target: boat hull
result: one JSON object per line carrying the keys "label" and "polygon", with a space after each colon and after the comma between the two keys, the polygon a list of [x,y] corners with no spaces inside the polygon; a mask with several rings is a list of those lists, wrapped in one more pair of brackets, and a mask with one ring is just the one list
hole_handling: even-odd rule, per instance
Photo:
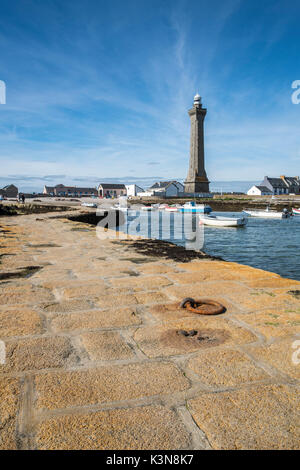
{"label": "boat hull", "polygon": [[179,209],[180,212],[191,213],[201,213],[208,214],[213,210],[210,207],[198,208],[197,207],[185,208],[184,207]]}
{"label": "boat hull", "polygon": [[183,206],[179,207],[179,211],[181,212],[188,213],[193,213],[197,214],[198,213],[209,214],[212,210],[210,206],[206,204],[197,204],[193,201],[188,201],[190,202],[186,202]]}
{"label": "boat hull", "polygon": [[216,227],[242,227],[246,225],[248,221],[246,217],[238,218],[232,218],[213,216],[205,216],[200,218],[199,223],[201,225],[211,226]]}
{"label": "boat hull", "polygon": [[279,212],[265,211],[252,211],[244,210],[243,212],[252,217],[257,217],[274,218],[281,219],[285,217],[283,213]]}
{"label": "boat hull", "polygon": [[292,210],[294,215],[299,215],[300,217],[300,209],[293,208]]}
{"label": "boat hull", "polygon": [[96,203],[82,203],[81,206],[86,207],[96,208],[98,207]]}

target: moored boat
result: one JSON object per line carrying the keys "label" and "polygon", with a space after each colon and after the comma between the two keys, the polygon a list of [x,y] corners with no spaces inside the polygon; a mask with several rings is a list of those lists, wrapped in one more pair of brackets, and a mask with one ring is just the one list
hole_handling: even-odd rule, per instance
{"label": "moored boat", "polygon": [[168,204],[159,204],[158,207],[159,210],[164,210],[167,206],[168,208]]}
{"label": "moored boat", "polygon": [[159,208],[159,204],[151,204],[153,205],[146,206],[142,206],[140,209],[143,211],[148,211],[157,210]]}
{"label": "moored boat", "polygon": [[199,224],[202,225],[212,226],[217,227],[241,227],[246,225],[248,221],[247,217],[236,218],[232,217],[227,217],[211,215],[204,215],[199,217]]}
{"label": "moored boat", "polygon": [[96,208],[99,206],[95,203],[84,202],[80,204],[82,205],[80,206],[95,208]]}
{"label": "moored boat", "polygon": [[197,204],[193,201],[188,201],[190,202],[186,202],[183,206],[182,205],[179,209],[180,212],[195,213],[202,213],[209,214],[212,210],[210,206],[206,204]]}
{"label": "moored boat", "polygon": [[173,205],[171,206],[166,206],[164,209],[165,211],[170,212],[178,212],[181,208],[183,206],[177,205]]}
{"label": "moored boat", "polygon": [[292,208],[292,211],[294,215],[299,215],[300,217],[300,208],[296,209],[298,208]]}
{"label": "moored boat", "polygon": [[256,217],[275,218],[280,218],[280,219],[289,217],[290,215],[287,210],[283,210],[282,212],[271,210],[270,210],[268,206],[266,209],[260,209],[256,210],[248,209],[244,209],[243,212],[252,217]]}
{"label": "moored boat", "polygon": [[130,208],[129,206],[125,205],[115,204],[112,208],[112,209],[124,212],[127,212]]}

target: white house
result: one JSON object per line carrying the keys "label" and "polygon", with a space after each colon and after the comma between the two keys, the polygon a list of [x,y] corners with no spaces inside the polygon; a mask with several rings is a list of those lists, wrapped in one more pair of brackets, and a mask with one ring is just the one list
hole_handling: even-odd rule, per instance
{"label": "white house", "polygon": [[273,193],[270,189],[265,186],[258,186],[254,185],[248,190],[247,195],[261,196],[272,195]]}
{"label": "white house", "polygon": [[135,184],[131,184],[129,185],[125,185],[127,193],[127,196],[130,197],[130,196],[133,197],[138,195],[138,193],[142,193],[144,192],[143,188],[142,188]]}
{"label": "white house", "polygon": [[153,196],[165,198],[172,197],[177,197],[181,195],[184,191],[184,187],[180,182],[174,181],[164,181],[162,182],[157,182],[151,186],[148,190],[141,194],[137,194],[141,197],[146,197]]}

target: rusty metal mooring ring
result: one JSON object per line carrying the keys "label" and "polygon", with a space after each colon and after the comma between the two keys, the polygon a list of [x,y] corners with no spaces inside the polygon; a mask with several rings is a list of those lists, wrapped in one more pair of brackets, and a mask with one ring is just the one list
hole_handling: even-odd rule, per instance
{"label": "rusty metal mooring ring", "polygon": [[226,309],[223,305],[218,302],[213,300],[207,299],[194,300],[193,298],[185,298],[180,304],[180,308],[185,308],[190,311],[197,314],[210,315],[215,315],[219,314],[224,313]]}

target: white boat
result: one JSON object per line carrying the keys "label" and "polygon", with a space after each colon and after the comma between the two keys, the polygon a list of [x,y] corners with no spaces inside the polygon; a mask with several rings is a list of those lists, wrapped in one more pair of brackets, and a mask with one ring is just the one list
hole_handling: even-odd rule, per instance
{"label": "white boat", "polygon": [[128,211],[130,207],[126,205],[116,204],[111,208],[114,210],[123,211],[121,212],[126,212]]}
{"label": "white boat", "polygon": [[92,203],[84,202],[80,205],[82,206],[87,207],[97,208],[98,207],[96,203]]}
{"label": "white boat", "polygon": [[246,214],[252,217],[256,217],[275,218],[280,218],[280,219],[289,217],[291,215],[286,211],[287,212],[284,211],[280,212],[266,208],[267,209],[262,209],[254,210],[246,209],[242,211],[246,213]]}
{"label": "white boat", "polygon": [[170,212],[178,212],[181,208],[183,206],[177,205],[173,205],[171,206],[166,206],[164,209],[165,211]]}
{"label": "white boat", "polygon": [[300,217],[300,208],[296,209],[298,208],[293,208],[292,211],[294,215],[299,215]]}
{"label": "white boat", "polygon": [[235,218],[219,216],[211,215],[212,214],[208,215],[201,215],[199,219],[199,225],[203,225],[219,227],[241,227],[246,225],[248,221],[247,217]]}
{"label": "white boat", "polygon": [[188,201],[190,202],[186,202],[183,206],[181,206],[179,210],[180,212],[195,213],[210,213],[212,210],[210,206],[206,204],[197,204],[193,201]]}

